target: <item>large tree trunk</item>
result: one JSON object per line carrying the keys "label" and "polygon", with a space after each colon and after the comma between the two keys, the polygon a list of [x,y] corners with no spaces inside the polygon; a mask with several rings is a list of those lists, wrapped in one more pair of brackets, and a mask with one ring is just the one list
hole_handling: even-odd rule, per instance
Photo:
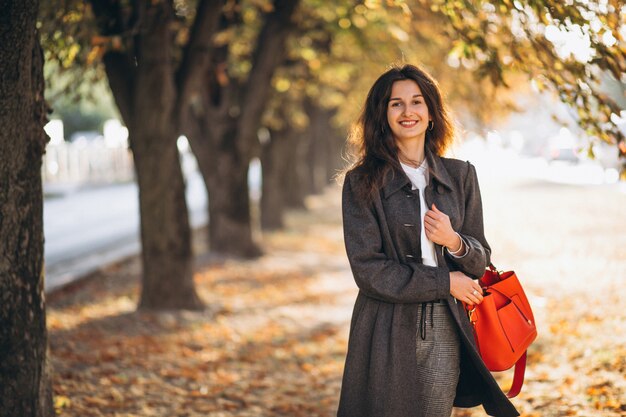
{"label": "large tree trunk", "polygon": [[43,263],[43,199],[41,177],[42,156],[48,139],[43,130],[46,119],[46,105],[44,101],[43,57],[35,27],[39,4],[37,0],[2,0],[0,4],[2,15],[0,22],[0,127],[0,248],[0,293],[2,297],[0,304],[0,416],[41,417],[54,415],[51,392],[46,363],[47,336],[45,314]]}
{"label": "large tree trunk", "polygon": [[129,130],[129,140],[133,153],[139,189],[143,270],[140,308],[153,309],[200,309],[203,305],[195,290],[192,271],[192,256],[189,220],[184,191],[185,187],[177,149],[178,125],[174,105],[177,99],[171,52],[172,35],[170,30],[172,17],[169,2],[159,2],[146,6],[143,17],[142,31],[134,39],[136,54],[132,57],[111,51],[104,59],[111,89]]}
{"label": "large tree trunk", "polygon": [[141,226],[143,271],[140,308],[153,309],[201,309],[203,305],[195,290],[191,263],[192,257],[190,229],[184,191],[185,187],[179,161],[179,157],[173,132],[155,132],[150,129],[134,129],[132,139],[136,144],[133,149],[139,191]]}

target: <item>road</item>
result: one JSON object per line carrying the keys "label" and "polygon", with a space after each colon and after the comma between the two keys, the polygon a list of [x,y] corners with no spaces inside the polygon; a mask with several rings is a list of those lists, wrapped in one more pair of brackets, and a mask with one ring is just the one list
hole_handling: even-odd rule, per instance
{"label": "road", "polygon": [[[44,205],[44,222],[46,277],[45,290],[49,291],[64,285],[105,265],[140,252],[138,190],[135,183],[88,189],[79,189],[56,198],[46,199]],[[208,215],[206,210],[207,198],[201,176],[195,172],[187,177],[187,200],[192,227],[199,227],[206,224]]]}

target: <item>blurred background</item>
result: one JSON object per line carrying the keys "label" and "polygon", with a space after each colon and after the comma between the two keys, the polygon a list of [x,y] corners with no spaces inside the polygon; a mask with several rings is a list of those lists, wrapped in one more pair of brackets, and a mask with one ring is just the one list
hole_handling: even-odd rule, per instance
{"label": "blurred background", "polygon": [[[486,232],[498,268],[515,269],[527,290],[539,324],[539,337],[531,348],[524,392],[514,401],[524,416],[626,416],[626,290],[626,7],[622,1],[500,0],[149,0],[48,0],[39,2],[36,25],[43,51],[48,140],[42,162],[45,289],[54,410],[58,415],[79,416],[328,416],[335,415],[351,312],[356,290],[343,249],[339,174],[351,161],[347,139],[373,81],[392,64],[419,64],[437,79],[457,123],[457,141],[448,156],[471,161],[477,167],[483,200]],[[483,410],[456,410],[454,416],[479,416]],[[497,377],[504,389],[509,382],[506,375]]]}

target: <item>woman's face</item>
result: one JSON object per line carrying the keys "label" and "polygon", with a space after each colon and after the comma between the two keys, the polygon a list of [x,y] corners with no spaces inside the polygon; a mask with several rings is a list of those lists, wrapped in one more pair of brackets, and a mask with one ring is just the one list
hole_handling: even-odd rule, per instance
{"label": "woman's face", "polygon": [[404,142],[414,140],[424,140],[430,118],[427,105],[418,84],[412,80],[400,80],[393,83],[390,97],[387,108],[387,119],[393,135],[396,141]]}

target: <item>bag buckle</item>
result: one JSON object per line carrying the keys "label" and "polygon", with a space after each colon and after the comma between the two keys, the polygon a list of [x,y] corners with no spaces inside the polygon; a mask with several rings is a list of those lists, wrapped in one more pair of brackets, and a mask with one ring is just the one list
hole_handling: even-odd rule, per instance
{"label": "bag buckle", "polygon": [[468,317],[471,324],[474,325],[476,322],[474,315],[476,309],[475,307],[468,311]]}

